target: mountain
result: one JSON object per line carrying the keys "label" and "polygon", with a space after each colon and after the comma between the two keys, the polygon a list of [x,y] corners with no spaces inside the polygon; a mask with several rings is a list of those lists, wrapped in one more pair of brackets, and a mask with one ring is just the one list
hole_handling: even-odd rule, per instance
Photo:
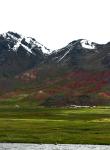
{"label": "mountain", "polygon": [[29,37],[24,37],[17,33],[11,32],[10,31],[6,33],[0,35],[0,76],[4,76],[8,77],[13,76],[25,71],[34,67],[41,63],[44,59],[46,54],[44,53],[50,51],[44,46],[38,42],[33,38]]}
{"label": "mountain", "polygon": [[8,32],[0,35],[0,91],[1,91],[0,95],[0,99],[11,98],[15,96],[19,97],[21,95],[28,95],[26,100],[35,100],[39,105],[48,106],[61,106],[84,105],[110,105],[110,41],[106,44],[100,44],[86,40],[87,39],[81,39],[73,41],[66,46],[60,49],[53,51],[48,49],[33,38],[29,37],[24,37],[20,34],[8,31]]}
{"label": "mountain", "polygon": [[63,48],[53,52],[49,57],[47,61],[50,63],[56,63],[62,65],[68,65],[70,68],[70,66],[74,69],[92,70],[97,70],[101,71],[104,70],[109,69],[110,65],[110,45],[109,43],[105,44],[99,44],[92,42],[89,41],[84,39],[80,39],[80,40],[73,41]]}
{"label": "mountain", "polygon": [[42,93],[36,93],[34,98],[36,99],[40,99],[42,103],[42,105],[47,106],[64,106],[85,105],[110,105],[110,43],[104,44],[100,44],[83,39],[79,39],[70,43],[66,46],[65,47],[58,50],[54,51],[49,55],[45,58],[44,65],[45,66],[40,67],[40,70],[38,70],[38,75],[37,82],[41,81],[40,84],[40,89],[42,89]]}
{"label": "mountain", "polygon": [[98,44],[84,39],[80,39],[75,41],[73,41],[66,46],[60,49],[53,51],[48,49],[43,45],[38,42],[33,38],[29,37],[25,37],[17,33],[15,33],[10,31],[8,32],[0,35],[0,76],[6,77],[10,77],[18,75],[24,72],[37,67],[42,64],[49,66],[49,65],[52,66],[53,64],[58,66],[66,66],[74,70],[80,69],[85,70],[98,70],[100,71],[109,69],[110,65],[110,43],[104,44]]}

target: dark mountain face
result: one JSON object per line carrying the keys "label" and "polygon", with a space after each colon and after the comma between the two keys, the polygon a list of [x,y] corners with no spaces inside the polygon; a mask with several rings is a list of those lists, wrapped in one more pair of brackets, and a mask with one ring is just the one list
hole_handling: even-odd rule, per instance
{"label": "dark mountain face", "polygon": [[45,64],[44,71],[49,66],[53,67],[58,66],[71,68],[73,70],[80,70],[99,71],[108,70],[110,67],[110,43],[104,44],[99,44],[82,39],[77,40],[70,43],[68,45],[61,49],[54,51],[51,53],[49,53],[49,50],[44,46],[38,42],[33,38],[29,37],[24,37],[16,33],[12,32],[8,32],[0,35],[0,75],[6,77],[15,76],[29,70],[34,68],[35,67],[39,67],[40,64]]}
{"label": "dark mountain face", "polygon": [[0,36],[0,75],[6,76],[10,76],[18,74],[25,71],[26,70],[30,69],[39,64],[44,60],[45,56],[45,54],[43,52],[44,48],[47,51],[46,47],[45,47],[39,43],[34,39],[29,37],[23,37],[20,35],[16,33],[10,32],[6,32],[8,33],[2,34]]}
{"label": "dark mountain face", "polygon": [[48,61],[50,63],[54,63],[59,64],[63,66],[63,65],[67,65],[72,68],[74,69],[91,70],[95,70],[100,71],[109,69],[110,65],[110,43],[104,44],[103,45],[94,43],[86,40],[80,39],[81,40],[74,41],[70,43],[65,47],[59,50],[55,51],[49,56]]}
{"label": "dark mountain face", "polygon": [[[11,32],[7,32],[7,33],[0,35],[0,89],[2,93],[2,96],[10,98],[10,95],[14,95],[19,97],[19,94],[28,93],[30,99],[34,99],[40,102],[40,105],[49,106],[87,105],[101,105],[110,104],[110,47],[110,43],[104,44],[99,44],[82,39],[77,40],[70,43],[65,47],[50,53],[48,49],[44,46],[39,43],[34,39],[29,37],[24,37],[16,33]],[[8,91],[8,95],[6,94]]]}

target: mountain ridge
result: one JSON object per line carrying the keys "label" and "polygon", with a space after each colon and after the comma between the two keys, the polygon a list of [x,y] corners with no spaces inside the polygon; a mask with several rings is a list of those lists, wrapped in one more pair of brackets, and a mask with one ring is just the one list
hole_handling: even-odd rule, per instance
{"label": "mountain ridge", "polygon": [[[38,66],[43,63],[48,65],[50,64],[69,65],[67,66],[74,68],[72,69],[77,69],[94,70],[95,68],[99,70],[104,70],[109,68],[109,57],[110,43],[104,44],[100,44],[83,39],[76,40],[71,42],[66,46],[60,49],[55,50],[53,51],[47,48],[43,45],[36,41],[34,38],[30,37],[26,37],[14,32],[9,31],[6,33],[4,33],[0,35],[0,62],[1,66],[0,70],[4,70],[2,74],[11,74],[16,75],[31,69]],[[15,73],[12,73],[12,65],[13,67],[13,72]],[[9,68],[9,73],[8,73],[7,68]]]}
{"label": "mountain ridge", "polygon": [[18,94],[28,94],[28,99],[35,99],[39,104],[39,106],[60,106],[83,105],[101,105],[110,104],[110,98],[109,94],[110,86],[110,43],[104,44],[100,44],[83,39],[76,40],[71,42],[66,46],[60,49],[56,50],[52,52],[47,49],[47,53],[42,52],[44,51],[41,49],[46,47],[41,44],[39,46],[39,42],[32,38],[25,38],[17,33],[9,32],[0,36],[0,89],[2,94],[1,98],[6,96],[7,94],[10,99],[10,95],[19,96]]}

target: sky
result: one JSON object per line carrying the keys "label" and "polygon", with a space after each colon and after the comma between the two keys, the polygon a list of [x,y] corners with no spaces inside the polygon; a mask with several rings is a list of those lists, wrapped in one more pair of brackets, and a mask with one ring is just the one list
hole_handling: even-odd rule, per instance
{"label": "sky", "polygon": [[110,0],[0,0],[0,33],[3,33],[9,31],[13,31],[22,34],[22,35],[36,38],[37,41],[43,44],[50,49],[54,49],[53,50],[61,48],[66,45],[70,42],[74,40],[81,39],[87,39],[94,42],[101,43],[107,43],[110,39]]}

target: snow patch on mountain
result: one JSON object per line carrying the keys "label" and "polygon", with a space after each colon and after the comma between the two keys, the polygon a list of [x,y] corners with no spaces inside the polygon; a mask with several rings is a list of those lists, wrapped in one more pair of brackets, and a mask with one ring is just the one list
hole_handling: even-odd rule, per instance
{"label": "snow patch on mountain", "polygon": [[[38,42],[34,39],[30,37],[25,37],[21,35],[18,34],[18,37],[17,37],[13,35],[17,33],[10,32],[6,32],[8,33],[4,33],[2,34],[4,38],[6,38],[8,40],[13,40],[14,44],[13,48],[10,48],[13,50],[17,52],[18,48],[21,46],[26,49],[28,53],[31,53],[35,55],[35,54],[32,50],[32,49],[37,47],[41,49],[43,53],[48,54],[50,54],[50,50],[48,49],[43,45]],[[27,47],[29,46],[24,43],[22,43],[22,42],[23,38],[27,44],[31,45],[31,47]]]}
{"label": "snow patch on mountain", "polygon": [[30,37],[26,37],[28,38],[25,38],[25,40],[29,45],[30,43],[33,49],[35,46],[41,47],[40,48],[42,49],[43,53],[50,54],[50,50],[45,47],[45,46],[38,42],[34,39]]}
{"label": "snow patch on mountain", "polygon": [[16,51],[17,51],[19,47],[21,44],[21,42],[23,38],[20,38],[16,41],[18,42],[14,45],[13,50]]}
{"label": "snow patch on mountain", "polygon": [[81,40],[81,44],[83,48],[90,49],[95,49],[95,44],[93,42],[86,40]]}
{"label": "snow patch on mountain", "polygon": [[8,32],[6,33],[4,33],[2,34],[4,38],[9,39],[7,40],[11,39],[15,40],[19,39],[10,33]]}
{"label": "snow patch on mountain", "polygon": [[60,62],[63,58],[64,60],[64,58],[70,51],[71,50],[68,51],[60,58],[58,62]]}

